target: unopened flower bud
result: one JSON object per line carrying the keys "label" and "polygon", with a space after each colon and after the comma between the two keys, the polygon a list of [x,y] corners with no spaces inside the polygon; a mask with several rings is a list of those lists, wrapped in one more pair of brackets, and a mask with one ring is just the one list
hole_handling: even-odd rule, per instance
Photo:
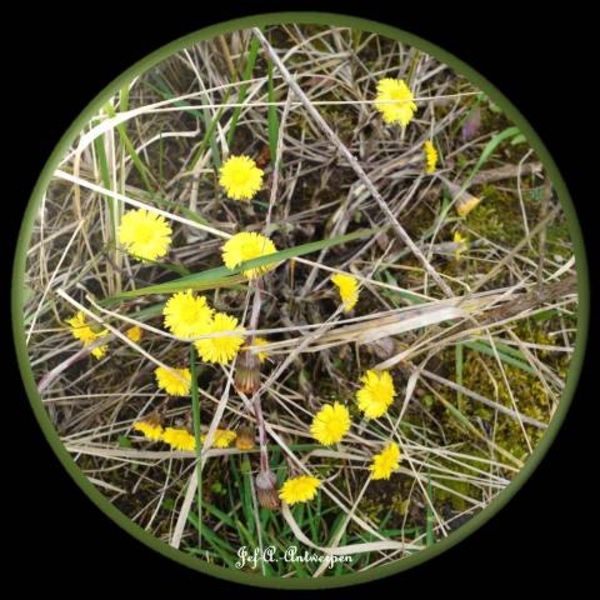
{"label": "unopened flower bud", "polygon": [[276,477],[272,471],[262,471],[255,477],[255,483],[258,499],[261,506],[269,510],[277,510],[280,506],[280,501],[277,490],[276,485],[277,482]]}

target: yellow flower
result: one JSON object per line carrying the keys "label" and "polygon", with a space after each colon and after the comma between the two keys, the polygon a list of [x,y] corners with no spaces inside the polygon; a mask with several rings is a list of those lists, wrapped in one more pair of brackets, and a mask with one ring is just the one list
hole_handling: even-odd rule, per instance
{"label": "yellow flower", "polygon": [[315,415],[310,430],[312,436],[323,445],[332,445],[340,442],[350,427],[350,417],[348,409],[342,404],[336,402],[332,405],[326,405]]}
{"label": "yellow flower", "polygon": [[391,442],[382,452],[373,457],[373,464],[369,467],[372,473],[372,480],[390,479],[391,474],[398,468],[401,457],[400,451],[396,443]]}
{"label": "yellow flower", "polygon": [[235,200],[250,201],[261,188],[264,173],[251,158],[243,155],[239,156],[231,156],[222,166],[219,173],[219,183],[225,190],[228,197]]}
{"label": "yellow flower", "polygon": [[[269,255],[275,253],[277,250],[274,244],[269,238],[254,232],[242,232],[235,235],[226,242],[222,249],[222,255],[224,263],[227,268],[232,270],[244,262],[253,259]],[[244,270],[243,275],[249,279],[254,279],[274,268],[273,264]]]}
{"label": "yellow flower", "polygon": [[186,430],[169,427],[166,427],[162,436],[162,441],[166,443],[176,450],[185,451],[194,451],[196,447],[195,442],[195,437]]}
{"label": "yellow flower", "polygon": [[172,396],[184,396],[189,394],[191,381],[191,373],[189,369],[185,368],[172,368],[170,369],[159,367],[154,370],[158,386]]}
{"label": "yellow flower", "polygon": [[[268,340],[264,338],[260,337],[255,337],[252,346],[254,348],[265,346],[269,344]],[[263,363],[269,356],[268,352],[264,351],[258,351],[257,354],[260,362]]]}
{"label": "yellow flower", "polygon": [[403,80],[388,78],[378,81],[375,108],[382,113],[384,122],[388,124],[399,123],[405,128],[412,119],[418,106],[414,102],[414,97],[411,91]]}
{"label": "yellow flower", "polygon": [[[219,448],[228,448],[236,438],[237,436],[236,432],[229,430],[216,429],[215,433],[213,438],[212,447]],[[207,435],[201,435],[201,442],[204,443],[206,439]]]}
{"label": "yellow flower", "polygon": [[141,260],[155,260],[166,255],[169,249],[171,242],[172,229],[163,217],[145,209],[139,209],[126,212],[122,217],[118,230],[118,241],[124,246],[128,253]]}
{"label": "yellow flower", "polygon": [[318,488],[322,482],[316,477],[304,475],[289,479],[284,483],[279,493],[280,499],[290,505],[300,502],[306,502],[314,498]]}
{"label": "yellow flower", "polygon": [[150,415],[150,416],[133,424],[133,429],[140,432],[148,439],[152,441],[158,441],[162,438],[164,431],[158,419],[155,415]]}
{"label": "yellow flower", "polygon": [[85,345],[89,345],[94,342],[96,338],[96,334],[88,324],[84,313],[80,311],[72,319],[67,319],[67,323],[71,326],[71,332],[74,337],[79,340]]}
{"label": "yellow flower", "polygon": [[[211,363],[228,364],[233,360],[240,348],[244,343],[244,337],[241,335],[228,335],[230,336],[215,337],[198,340],[195,342],[195,346],[202,360]],[[243,327],[238,327],[238,319],[224,313],[215,313],[214,317],[205,323],[197,335],[202,335],[214,333],[235,333],[243,334],[245,330]]]}
{"label": "yellow flower", "polygon": [[481,203],[481,198],[476,197],[464,191],[463,193],[456,203],[455,206],[457,212],[460,217],[465,217],[475,208]]}
{"label": "yellow flower", "polygon": [[[71,334],[77,339],[82,342],[85,347],[90,346],[99,339],[104,337],[108,334],[108,330],[102,328],[94,323],[93,325],[88,324],[84,313],[80,310],[75,316],[66,321],[71,327]],[[109,347],[105,344],[96,347],[90,352],[95,358],[100,359],[104,357]]]}
{"label": "yellow flower", "polygon": [[202,329],[210,319],[214,311],[208,305],[205,296],[194,296],[192,290],[188,290],[184,292],[178,292],[171,296],[165,305],[163,311],[165,328],[166,326],[173,334],[179,337],[189,338],[197,336]]}
{"label": "yellow flower", "polygon": [[108,350],[108,346],[106,345],[100,345],[91,350],[91,354],[97,359],[99,359],[103,358],[106,354]]}
{"label": "yellow flower", "polygon": [[428,174],[432,174],[435,172],[438,159],[438,153],[433,143],[429,140],[424,142],[423,148],[425,156],[426,164],[425,172]]}
{"label": "yellow flower", "polygon": [[126,330],[125,334],[127,338],[136,343],[142,339],[143,335],[143,329],[139,326],[136,325],[131,327]]}
{"label": "yellow flower", "polygon": [[359,294],[358,289],[358,280],[353,276],[345,274],[336,273],[331,278],[332,282],[337,286],[341,299],[344,304],[344,311],[349,312],[357,303]]}
{"label": "yellow flower", "polygon": [[453,238],[454,243],[458,245],[455,250],[455,258],[458,262],[461,258],[462,253],[466,250],[468,246],[467,241],[467,237],[462,235],[459,231],[455,231]]}
{"label": "yellow flower", "polygon": [[359,409],[364,412],[366,418],[372,419],[380,417],[385,414],[392,403],[395,395],[395,391],[392,377],[388,371],[377,372],[369,369],[361,379],[364,385],[357,393],[357,397]]}

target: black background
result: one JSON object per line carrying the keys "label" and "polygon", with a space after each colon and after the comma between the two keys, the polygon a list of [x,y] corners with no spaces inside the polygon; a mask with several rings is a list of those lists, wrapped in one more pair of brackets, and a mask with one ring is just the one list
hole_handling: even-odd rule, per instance
{"label": "black background", "polygon": [[[591,124],[598,121],[597,101],[589,88],[596,75],[584,28],[590,18],[575,5],[547,8],[529,16],[521,5],[499,2],[471,7],[446,2],[442,8],[416,3],[400,3],[351,9],[349,3],[228,3],[211,15],[201,3],[143,6],[128,16],[120,5],[87,4],[85,13],[31,10],[31,14],[9,17],[4,24],[18,38],[4,54],[4,115],[2,133],[5,151],[3,215],[11,208],[1,236],[6,264],[13,255],[20,218],[37,177],[61,135],[89,101],[121,72],[158,47],[203,26],[254,13],[311,8],[360,16],[395,25],[435,43],[467,62],[500,89],[520,110],[539,133],[563,173],[577,207],[586,238],[592,275],[596,261],[588,245],[598,225],[592,213],[599,199],[591,180],[598,153],[585,154],[584,143],[594,140]],[[209,579],[161,557],[121,531],[90,502],[68,476],[42,436],[21,387],[9,395],[8,381],[5,385],[4,446],[5,473],[3,484],[5,531],[5,547],[10,553],[10,563],[30,571],[30,576],[19,575],[18,585],[24,592],[40,585],[67,596],[85,594],[90,586],[97,595],[147,597],[167,592],[170,598],[183,594],[201,594],[207,584],[221,592],[231,591],[244,598],[269,597],[277,594]],[[391,588],[393,596],[445,594],[451,597],[484,597],[494,590],[511,594],[529,591],[538,596],[564,582],[574,596],[594,574],[587,566],[583,542],[596,539],[592,527],[598,511],[593,491],[598,461],[587,447],[592,425],[589,410],[599,399],[590,373],[595,364],[589,346],[583,378],[566,422],[541,466],[505,509],[472,536],[435,560],[386,580],[329,593],[335,596],[359,597]],[[19,387],[15,358],[4,366]],[[15,441],[7,440],[9,432],[18,433]],[[291,597],[301,597],[300,592],[286,592]],[[6,348],[11,349],[7,325]]]}

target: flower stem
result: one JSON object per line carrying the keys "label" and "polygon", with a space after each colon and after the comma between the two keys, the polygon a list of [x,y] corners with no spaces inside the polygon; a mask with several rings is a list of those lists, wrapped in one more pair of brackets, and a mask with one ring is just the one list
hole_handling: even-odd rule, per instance
{"label": "flower stem", "polygon": [[[254,409],[259,438],[260,456],[260,468],[261,472],[265,472],[269,471],[269,462],[266,431],[261,402],[261,396],[255,393],[254,404]],[[263,283],[262,278],[257,278],[254,282],[254,294],[252,310],[250,318],[249,326],[252,331],[258,329],[258,324],[260,312],[262,305],[262,299]],[[249,340],[249,345],[253,345],[255,337],[253,334]]]}

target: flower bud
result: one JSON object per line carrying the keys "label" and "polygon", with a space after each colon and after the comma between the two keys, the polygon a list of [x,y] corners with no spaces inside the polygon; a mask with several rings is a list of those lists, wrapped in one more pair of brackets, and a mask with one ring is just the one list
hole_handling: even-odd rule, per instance
{"label": "flower bud", "polygon": [[258,499],[261,506],[269,510],[277,510],[280,506],[280,501],[276,487],[277,482],[276,477],[272,471],[262,471],[255,477],[255,483]]}

